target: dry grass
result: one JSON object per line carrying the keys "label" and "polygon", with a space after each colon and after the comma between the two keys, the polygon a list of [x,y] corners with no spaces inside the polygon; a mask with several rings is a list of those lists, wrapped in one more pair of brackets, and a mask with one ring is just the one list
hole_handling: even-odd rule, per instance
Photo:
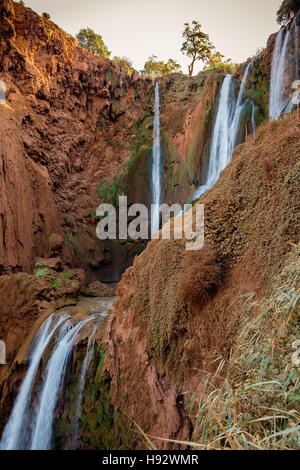
{"label": "dry grass", "polygon": [[[300,369],[293,361],[293,344],[299,337],[299,301],[300,297],[299,280],[299,258],[300,250],[298,246],[293,249],[281,274],[274,279],[274,290],[272,295],[262,301],[254,302],[251,292],[244,300],[242,310],[235,313],[244,315],[237,340],[229,359],[218,357],[212,359],[219,363],[215,374],[207,374],[201,396],[186,391],[185,395],[188,406],[187,412],[195,426],[191,442],[181,442],[182,445],[197,449],[270,450],[300,449]],[[226,378],[221,387],[216,387],[217,378],[224,374],[227,367]],[[155,436],[146,436],[151,439],[159,439]]]}
{"label": "dry grass", "polygon": [[178,275],[178,297],[183,303],[188,305],[190,311],[194,311],[202,307],[216,290],[220,283],[220,270],[219,266],[216,262],[216,256],[213,250],[209,247],[205,247],[199,251],[187,251],[185,252],[182,264],[182,268]]}

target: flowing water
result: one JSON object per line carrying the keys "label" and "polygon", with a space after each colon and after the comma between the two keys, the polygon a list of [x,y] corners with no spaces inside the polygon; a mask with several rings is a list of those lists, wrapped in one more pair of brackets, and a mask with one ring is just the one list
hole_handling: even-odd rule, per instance
{"label": "flowing water", "polygon": [[290,30],[286,30],[283,28],[281,28],[277,35],[273,54],[271,72],[270,97],[269,110],[269,114],[272,120],[276,120],[279,118],[285,107],[287,98],[284,93],[285,83],[285,72],[287,49],[289,44],[290,34]]}
{"label": "flowing water", "polygon": [[37,338],[34,342],[36,343],[31,354],[28,371],[22,384],[14,406],[14,409],[4,430],[0,446],[2,450],[6,450],[23,449],[26,444],[30,430],[30,420],[29,407],[35,379],[40,362],[47,346],[54,333],[65,320],[65,316],[56,319],[52,328],[50,328],[53,318],[53,314],[42,326],[37,334]]}
{"label": "flowing water", "polygon": [[244,101],[244,97],[245,89],[247,81],[249,74],[249,72],[253,66],[253,60],[248,65],[245,71],[240,88],[237,101],[235,106],[235,110],[233,116],[232,121],[230,125],[229,136],[230,142],[229,147],[228,164],[231,159],[232,154],[234,150],[238,143],[238,138],[240,122],[243,110],[245,105]]}
{"label": "flowing water", "polygon": [[299,27],[298,22],[296,17],[294,25],[295,31],[295,79],[298,80],[300,79],[299,62],[299,58],[300,54],[299,49]]}
{"label": "flowing water", "polygon": [[98,326],[95,326],[89,338],[87,346],[86,352],[81,371],[79,385],[79,391],[77,399],[76,409],[75,424],[73,440],[73,449],[76,449],[76,445],[78,436],[79,423],[81,406],[83,395],[84,388],[87,369],[94,352],[95,334]]}
{"label": "flowing water", "polygon": [[[15,402],[13,410],[4,430],[0,446],[0,450],[38,449],[42,450],[51,449],[53,445],[53,435],[55,411],[59,398],[62,394],[68,363],[74,344],[80,340],[81,334],[89,334],[88,344],[79,379],[79,391],[77,399],[77,411],[74,426],[74,443],[76,444],[82,397],[87,369],[89,364],[95,339],[95,334],[98,326],[107,315],[112,304],[113,299],[106,298],[81,299],[76,307],[67,307],[51,315],[42,325],[35,336],[32,344],[28,369]],[[46,351],[50,353],[49,359],[40,379],[38,373]],[[40,385],[37,390],[37,383],[39,379]]]}
{"label": "flowing water", "polygon": [[160,220],[159,204],[161,203],[162,193],[162,160],[161,156],[160,135],[160,109],[159,90],[159,86],[157,81],[155,87],[154,121],[153,122],[153,141],[152,164],[152,202],[154,205],[152,209],[151,222],[151,234],[152,234],[159,230]]}
{"label": "flowing water", "polygon": [[80,330],[85,324],[93,319],[88,318],[80,322],[75,326],[66,332],[66,334],[62,337],[48,362],[45,379],[41,393],[37,414],[34,425],[34,429],[31,446],[31,450],[46,450],[51,448],[53,422],[54,418],[54,411],[60,389],[63,383],[64,378],[69,357],[72,350],[72,346]]}
{"label": "flowing water", "polygon": [[235,105],[234,82],[234,77],[229,74],[225,76],[222,86],[220,96],[217,113],[214,126],[210,148],[209,161],[205,184],[197,189],[192,198],[197,199],[207,191],[214,186],[218,179],[221,172],[229,163],[234,149],[238,143],[238,137],[241,117],[245,106],[244,97],[245,89],[250,69],[251,69],[253,62],[250,62],[246,68],[239,92],[237,100]]}
{"label": "flowing water", "polygon": [[251,120],[252,130],[254,137],[256,134],[255,117],[255,115],[256,107],[253,101],[251,99],[251,105],[252,109],[251,114]]}

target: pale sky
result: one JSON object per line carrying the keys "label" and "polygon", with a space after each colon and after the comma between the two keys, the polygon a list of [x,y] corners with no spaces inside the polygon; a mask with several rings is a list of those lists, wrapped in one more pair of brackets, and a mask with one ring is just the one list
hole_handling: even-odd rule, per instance
{"label": "pale sky", "polygon": [[[276,13],[283,0],[123,0],[25,0],[25,5],[39,13],[48,12],[55,23],[67,32],[75,36],[81,28],[89,27],[102,36],[112,55],[125,56],[131,59],[135,69],[140,70],[149,56],[154,55],[165,61],[171,58],[180,63],[185,74],[189,60],[180,51],[182,40],[183,24],[188,21],[199,20],[204,31],[209,34],[211,40],[218,51],[235,62],[243,62],[249,57],[255,55],[258,48],[265,47],[269,35],[280,28],[276,23]],[[198,64],[195,73],[200,69]]]}

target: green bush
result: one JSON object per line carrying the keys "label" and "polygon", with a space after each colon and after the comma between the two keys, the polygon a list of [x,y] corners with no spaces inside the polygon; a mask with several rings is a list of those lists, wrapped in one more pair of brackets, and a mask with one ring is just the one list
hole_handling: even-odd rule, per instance
{"label": "green bush", "polygon": [[101,35],[96,34],[92,29],[88,28],[84,29],[82,28],[76,36],[78,41],[78,45],[83,48],[95,55],[104,58],[108,58],[112,54],[105,45]]}
{"label": "green bush", "polygon": [[43,12],[42,15],[43,18],[47,20],[50,20],[51,18],[50,14],[45,12]]}

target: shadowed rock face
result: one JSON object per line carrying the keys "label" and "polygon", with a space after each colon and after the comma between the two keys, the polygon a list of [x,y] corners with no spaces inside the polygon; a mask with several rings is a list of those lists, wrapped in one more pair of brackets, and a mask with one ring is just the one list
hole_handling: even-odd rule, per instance
{"label": "shadowed rock face", "polygon": [[[1,2],[0,76],[6,86],[6,105],[0,107],[0,179],[1,183],[0,204],[1,212],[0,233],[0,274],[21,269],[30,270],[34,256],[47,256],[49,234],[59,231],[71,236],[81,228],[85,229],[92,225],[88,209],[98,206],[96,183],[105,178],[110,179],[128,157],[136,123],[142,111],[142,101],[146,91],[151,89],[153,81],[140,78],[136,73],[130,78],[123,79],[124,92],[122,98],[119,82],[120,70],[113,62],[96,57],[77,47],[74,39],[70,38],[51,22],[45,21],[31,10],[10,2]],[[99,255],[97,263],[101,263],[103,257]]]}

